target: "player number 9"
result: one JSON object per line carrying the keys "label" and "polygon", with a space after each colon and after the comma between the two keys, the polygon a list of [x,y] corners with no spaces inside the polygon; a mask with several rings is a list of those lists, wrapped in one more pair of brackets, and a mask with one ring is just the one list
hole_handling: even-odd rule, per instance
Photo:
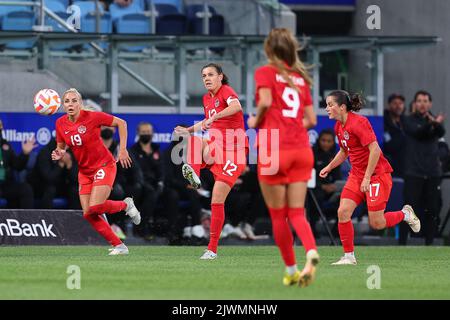
{"label": "player number 9", "polygon": [[300,98],[298,92],[293,88],[289,87],[285,87],[285,88],[282,95],[283,102],[284,101],[288,107],[288,109],[284,109],[283,108],[282,113],[284,117],[292,118],[296,118],[300,107]]}

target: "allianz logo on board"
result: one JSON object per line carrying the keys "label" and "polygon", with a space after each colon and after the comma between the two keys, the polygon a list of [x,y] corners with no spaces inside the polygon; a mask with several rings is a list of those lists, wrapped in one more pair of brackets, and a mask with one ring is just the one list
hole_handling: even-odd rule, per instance
{"label": "allianz logo on board", "polygon": [[0,236],[4,236],[19,237],[23,236],[28,237],[58,237],[52,230],[53,228],[53,224],[47,224],[43,218],[40,223],[31,224],[25,223],[21,224],[18,220],[14,219],[7,219],[3,223],[0,219]]}
{"label": "allianz logo on board", "polygon": [[52,136],[54,137],[56,133],[55,130],[51,131],[45,127],[40,127],[36,132],[24,131],[18,131],[15,129],[4,129],[2,133],[4,139],[9,142],[20,142],[28,140],[35,137],[37,144],[44,145],[48,144]]}
{"label": "allianz logo on board", "polygon": [[[152,138],[152,142],[155,143],[171,143],[172,139],[172,133],[154,133]],[[138,134],[137,136],[136,134],[134,141],[137,142],[139,138]]]}

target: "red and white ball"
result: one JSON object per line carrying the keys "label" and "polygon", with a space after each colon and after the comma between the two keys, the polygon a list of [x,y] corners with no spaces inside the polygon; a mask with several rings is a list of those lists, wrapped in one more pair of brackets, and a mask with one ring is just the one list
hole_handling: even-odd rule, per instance
{"label": "red and white ball", "polygon": [[52,115],[57,112],[61,104],[61,100],[59,94],[55,90],[49,89],[42,89],[35,95],[34,100],[34,107],[37,112],[42,115]]}

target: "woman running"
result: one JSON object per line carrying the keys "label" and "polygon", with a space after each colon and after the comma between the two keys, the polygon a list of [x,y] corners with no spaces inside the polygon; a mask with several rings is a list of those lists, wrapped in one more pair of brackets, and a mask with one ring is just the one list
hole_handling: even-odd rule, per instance
{"label": "woman running", "polygon": [[64,92],[62,99],[66,114],[56,120],[56,133],[57,147],[52,153],[52,160],[60,160],[64,155],[67,148],[71,149],[78,164],[79,171],[78,175],[79,195],[84,217],[100,235],[104,237],[113,247],[110,251],[109,255],[121,255],[128,254],[128,249],[114,233],[107,221],[101,217],[104,213],[113,214],[124,210],[132,220],[134,224],[139,224],[141,219],[140,214],[135,206],[132,198],[126,198],[122,201],[116,201],[108,200],[116,175],[116,160],[102,142],[100,135],[101,126],[118,127],[120,142],[118,160],[124,168],[129,168],[132,164],[126,148],[127,138],[127,126],[124,120],[102,112],[94,112],[83,110],[82,96],[76,89],[72,88]]}
{"label": "woman running", "polygon": [[364,104],[364,100],[360,94],[351,94],[342,90],[337,90],[330,93],[326,99],[327,106],[326,110],[330,119],[336,120],[335,131],[339,143],[340,149],[332,161],[319,174],[323,179],[336,167],[345,161],[349,157],[352,167],[347,181],[341,194],[338,212],[338,229],[344,252],[344,257],[331,265],[356,265],[357,263],[354,253],[354,230],[351,218],[354,211],[359,204],[366,200],[370,226],[377,230],[393,227],[403,221],[407,223],[415,233],[419,232],[421,226],[420,222],[411,206],[405,205],[401,211],[385,212],[386,205],[388,201],[392,186],[392,180],[391,173],[393,169],[382,153],[371,125],[367,118],[357,114]]}
{"label": "woman running", "polygon": [[[258,177],[263,195],[271,216],[274,238],[286,266],[286,272],[282,282],[287,286],[297,284],[303,287],[307,286],[314,280],[316,268],[319,258],[313,233],[305,215],[305,200],[307,189],[307,182],[311,177],[314,161],[313,153],[309,141],[307,129],[316,125],[317,119],[312,106],[312,100],[309,87],[311,80],[304,65],[297,56],[299,45],[296,39],[288,29],[278,27],[270,32],[264,43],[264,49],[269,63],[255,70],[257,116],[249,116],[248,123],[249,128],[259,128],[258,137]],[[306,263],[304,269],[300,272],[297,267],[293,243],[293,237],[289,224],[293,227],[297,235],[301,240],[306,252]],[[280,163],[277,172],[265,173],[269,159],[264,157],[269,154]]]}

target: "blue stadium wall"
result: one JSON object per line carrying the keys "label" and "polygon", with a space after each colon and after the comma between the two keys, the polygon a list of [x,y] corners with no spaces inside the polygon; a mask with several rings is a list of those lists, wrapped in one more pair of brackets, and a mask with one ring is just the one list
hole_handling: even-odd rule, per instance
{"label": "blue stadium wall", "polygon": [[[21,141],[34,135],[38,144],[38,149],[49,142],[51,136],[55,134],[55,122],[57,118],[63,115],[62,112],[52,116],[43,116],[36,113],[12,113],[0,112],[0,118],[3,122],[3,137],[12,144],[13,148],[19,153],[21,149]],[[153,141],[161,144],[162,149],[165,149],[171,141],[171,135],[174,127],[180,124],[191,125],[203,119],[202,115],[159,114],[158,114],[115,114],[119,117],[127,121],[128,127],[128,146],[131,146],[136,140],[136,128],[139,122],[144,121],[150,122],[154,127],[154,136]],[[318,116],[318,125],[309,131],[310,141],[314,144],[321,130],[334,127],[334,120],[330,120],[327,116]],[[383,116],[368,116],[380,144],[381,144],[383,135]]]}

